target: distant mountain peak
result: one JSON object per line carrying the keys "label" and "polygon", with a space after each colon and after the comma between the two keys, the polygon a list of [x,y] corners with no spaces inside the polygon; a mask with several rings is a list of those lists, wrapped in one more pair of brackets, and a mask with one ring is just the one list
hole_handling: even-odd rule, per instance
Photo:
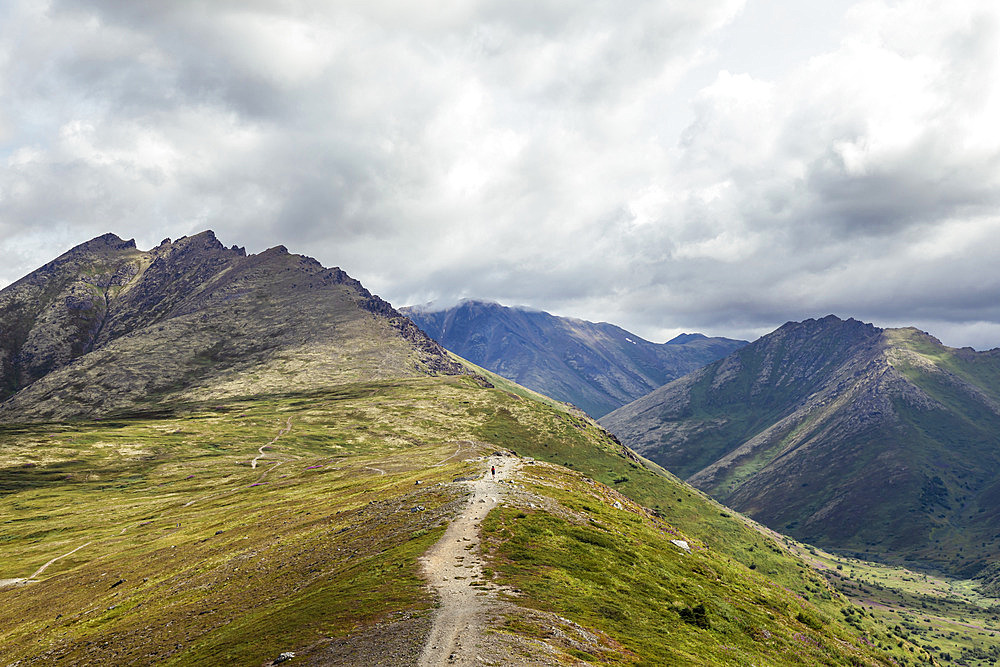
{"label": "distant mountain peak", "polygon": [[879,332],[883,330],[869,323],[865,323],[852,317],[844,319],[832,314],[819,318],[810,318],[800,321],[791,321],[787,322],[783,325],[777,331],[784,329],[801,330],[813,330],[831,328],[865,329],[872,332]]}
{"label": "distant mountain peak", "polygon": [[709,338],[693,333],[688,340],[667,345],[652,343],[615,325],[552,315],[544,311],[520,306],[509,307],[490,301],[467,299],[449,308],[441,309],[419,306],[400,309],[442,345],[470,361],[530,388],[579,407],[592,415],[599,416],[671,380],[714,360],[743,345],[745,341]]}
{"label": "distant mountain peak", "polygon": [[683,344],[698,340],[703,340],[708,338],[704,334],[696,333],[681,333],[666,342],[667,345]]}

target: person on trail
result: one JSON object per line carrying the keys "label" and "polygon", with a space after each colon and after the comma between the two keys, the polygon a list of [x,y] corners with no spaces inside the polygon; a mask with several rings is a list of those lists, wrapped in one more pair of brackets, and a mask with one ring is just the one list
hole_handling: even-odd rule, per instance
{"label": "person on trail", "polygon": [[495,466],[491,466],[491,473],[494,480],[496,471],[495,470]]}

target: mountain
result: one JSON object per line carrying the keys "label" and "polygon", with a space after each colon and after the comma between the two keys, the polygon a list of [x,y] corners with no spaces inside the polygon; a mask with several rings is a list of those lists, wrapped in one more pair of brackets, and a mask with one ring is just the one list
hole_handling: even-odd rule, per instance
{"label": "mountain", "polygon": [[311,258],[291,254],[281,246],[248,257],[242,248],[224,247],[211,231],[164,243],[146,252],[110,233],[74,248],[0,292],[0,420],[55,419],[98,415],[183,399],[220,397],[326,386],[349,380],[465,372],[443,349],[392,308],[338,268],[327,269]]}
{"label": "mountain", "polygon": [[886,329],[832,316],[789,323],[738,351],[605,416],[601,422],[630,446],[730,506],[754,517],[772,528],[811,543],[883,559],[903,559],[949,572],[970,574],[995,558],[1000,547],[1000,350],[948,349],[930,335],[912,328]]}
{"label": "mountain", "polygon": [[722,338],[709,338],[700,334],[683,334],[664,344],[653,343],[614,325],[554,316],[543,311],[509,307],[491,302],[466,300],[454,307],[438,311],[429,306],[409,307],[400,309],[436,341],[465,359],[551,397],[574,404],[593,416],[598,417],[637,398],[670,381],[728,354],[747,342]]}
{"label": "mountain", "polygon": [[278,248],[250,257],[204,233],[143,252],[112,235],[84,244],[1,292],[6,399],[0,426],[0,652],[10,664],[273,664],[335,665],[492,664],[897,665],[930,658],[898,629],[857,608],[781,541],[624,447],[586,415],[465,362],[454,361],[388,306],[342,273]]}

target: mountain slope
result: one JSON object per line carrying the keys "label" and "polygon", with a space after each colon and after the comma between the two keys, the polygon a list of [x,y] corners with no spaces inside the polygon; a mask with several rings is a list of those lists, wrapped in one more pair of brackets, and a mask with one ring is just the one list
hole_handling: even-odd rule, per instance
{"label": "mountain slope", "polygon": [[77,247],[0,292],[0,399],[0,419],[55,419],[100,414],[180,400],[306,389],[353,380],[464,372],[443,350],[394,309],[337,268],[327,269],[312,259],[288,253],[282,246],[248,257],[242,249],[224,247],[209,231],[143,252],[110,233]]}
{"label": "mountain slope", "polygon": [[465,359],[551,397],[574,404],[593,416],[600,416],[666,383],[721,357],[742,346],[746,342],[722,338],[708,338],[700,334],[683,334],[664,344],[652,343],[614,325],[554,316],[543,311],[506,307],[496,303],[467,300],[450,309],[434,310],[429,307],[409,307],[400,309],[436,341]]}
{"label": "mountain slope", "polygon": [[[201,234],[144,254],[112,237],[63,258],[2,293],[7,318],[16,309],[28,316],[4,320],[13,377],[0,428],[0,632],[0,652],[10,663],[81,665],[115,662],[174,665],[272,664],[293,651],[298,665],[414,664],[442,619],[421,563],[485,489],[497,506],[468,537],[457,558],[484,612],[470,617],[502,664],[553,665],[598,659],[611,664],[905,664],[928,656],[890,627],[861,615],[781,543],[636,455],[580,413],[490,374],[497,386],[443,353],[353,280],[277,248],[250,258]],[[498,457],[517,459],[509,479],[487,479],[487,467]],[[95,294],[76,321],[63,316],[90,293]],[[31,363],[47,353],[49,368]],[[480,558],[489,567],[465,567]]]}
{"label": "mountain slope", "polygon": [[997,553],[1000,537],[994,529],[1000,511],[1000,356],[997,351],[983,353],[947,348],[931,336],[913,329],[884,330],[852,320],[831,317],[788,324],[735,353],[606,416],[601,422],[629,445],[729,505],[804,541],[874,557],[914,560],[947,571],[965,573],[976,571]]}
{"label": "mountain slope", "polygon": [[[18,518],[4,525],[0,545],[0,577],[20,578],[16,586],[0,579],[0,654],[21,664],[104,664],[108,661],[173,665],[268,664],[284,652],[294,652],[296,663],[332,665],[414,665],[431,629],[436,595],[422,583],[420,556],[441,538],[446,524],[469,503],[465,479],[488,474],[488,457],[516,445],[520,472],[494,492],[504,500],[483,522],[479,554],[488,568],[462,576],[488,602],[486,655],[501,653],[495,664],[554,665],[598,660],[606,664],[781,665],[893,665],[925,656],[890,627],[865,617],[781,545],[653,465],[627,453],[590,419],[461,377],[422,377],[351,385],[268,399],[241,399],[101,422],[0,426],[0,452],[4,452],[0,513]],[[581,472],[525,457],[530,451],[578,467]]]}

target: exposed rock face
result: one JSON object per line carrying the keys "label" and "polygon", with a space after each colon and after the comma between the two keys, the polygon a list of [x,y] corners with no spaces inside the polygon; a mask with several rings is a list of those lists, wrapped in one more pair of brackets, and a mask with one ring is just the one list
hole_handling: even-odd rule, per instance
{"label": "exposed rock face", "polygon": [[930,565],[972,572],[1000,546],[996,529],[983,525],[983,519],[1000,517],[1000,386],[1000,353],[948,349],[931,337],[914,329],[883,330],[860,322],[832,317],[788,324],[731,355],[605,416],[601,421],[631,447],[728,504],[779,530],[813,543],[870,555],[915,559]]}
{"label": "exposed rock face", "polygon": [[401,309],[434,339],[457,354],[487,369],[554,398],[574,404],[594,416],[600,416],[666,383],[717,359],[746,344],[746,342],[722,338],[708,338],[700,334],[683,334],[665,344],[652,343],[614,325],[559,317],[540,311],[500,306],[496,303],[470,300],[446,310],[433,310],[426,307],[410,307]]}
{"label": "exposed rock face", "polygon": [[0,292],[0,418],[11,420],[92,416],[169,401],[314,388],[343,381],[407,376],[428,373],[463,374],[463,367],[404,317],[338,268],[326,269],[313,259],[290,254],[281,246],[250,257],[239,247],[225,248],[211,231],[165,243],[147,252],[137,250],[134,243],[109,234],[80,245]]}

